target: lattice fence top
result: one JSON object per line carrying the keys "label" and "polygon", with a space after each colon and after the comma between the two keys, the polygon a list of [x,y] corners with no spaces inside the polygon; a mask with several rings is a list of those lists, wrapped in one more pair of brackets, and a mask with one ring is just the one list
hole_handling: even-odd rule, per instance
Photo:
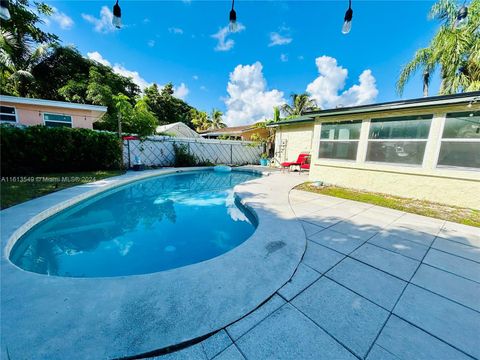
{"label": "lattice fence top", "polygon": [[149,166],[157,167],[174,166],[175,162],[175,152],[174,145],[185,147],[189,154],[194,156],[199,163],[204,163],[238,165],[257,164],[263,151],[263,146],[250,142],[245,141],[187,138],[176,138],[160,136],[153,136],[143,140],[124,140],[123,147],[123,158],[124,164],[130,168],[136,163],[140,163]]}

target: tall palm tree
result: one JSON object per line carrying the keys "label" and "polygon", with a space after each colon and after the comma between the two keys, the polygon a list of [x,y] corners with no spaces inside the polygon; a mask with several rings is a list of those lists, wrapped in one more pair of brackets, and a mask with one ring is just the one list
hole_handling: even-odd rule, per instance
{"label": "tall palm tree", "polygon": [[292,105],[287,104],[281,105],[281,110],[287,117],[298,116],[303,114],[304,112],[317,109],[318,107],[316,101],[307,94],[303,92],[303,94],[291,94],[292,101]]}
{"label": "tall palm tree", "polygon": [[222,118],[223,114],[220,110],[216,109],[213,109],[211,113],[210,120],[210,125],[211,129],[218,129],[225,128],[227,125],[224,123]]}
{"label": "tall palm tree", "polygon": [[401,95],[409,79],[420,69],[423,73],[423,94],[428,97],[430,77],[439,68],[441,80],[440,94],[451,94],[460,91],[471,91],[480,90],[480,0],[472,0],[468,8],[468,21],[465,26],[457,27],[457,14],[461,4],[457,4],[456,0],[439,0],[431,9],[429,17],[443,22],[428,47],[418,50],[412,59],[402,70],[397,83],[397,91]]}

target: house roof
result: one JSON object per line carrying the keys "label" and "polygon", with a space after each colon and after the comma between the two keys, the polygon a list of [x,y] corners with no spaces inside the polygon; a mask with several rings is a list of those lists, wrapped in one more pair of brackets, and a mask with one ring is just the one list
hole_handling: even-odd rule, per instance
{"label": "house roof", "polygon": [[228,127],[204,132],[199,135],[204,136],[210,136],[229,135],[241,135],[243,131],[249,129],[253,125],[243,125],[245,126]]}
{"label": "house roof", "polygon": [[313,122],[316,116],[312,115],[303,115],[293,118],[287,119],[280,121],[271,123],[266,126],[269,127],[275,127],[281,125],[288,125],[294,123],[304,123]]}
{"label": "house roof", "polygon": [[268,126],[273,126],[286,125],[294,123],[307,122],[313,121],[315,118],[324,117],[353,114],[379,112],[404,109],[410,109],[426,107],[430,107],[450,105],[467,104],[472,102],[476,102],[480,103],[480,91],[466,93],[418,98],[406,100],[388,102],[366,105],[311,111],[307,112],[303,115],[295,118],[282,121],[271,124]]}
{"label": "house roof", "polygon": [[159,133],[170,133],[174,135],[179,137],[194,138],[198,138],[199,134],[185,124],[181,122],[175,122],[177,123],[173,123],[159,126],[156,127],[156,132]]}
{"label": "house roof", "polygon": [[86,104],[82,104],[69,102],[57,101],[41,99],[20,97],[10,96],[4,95],[0,95],[0,102],[7,102],[17,104],[22,104],[43,106],[56,107],[66,109],[84,110],[97,112],[102,113],[107,112],[107,106],[102,106]]}

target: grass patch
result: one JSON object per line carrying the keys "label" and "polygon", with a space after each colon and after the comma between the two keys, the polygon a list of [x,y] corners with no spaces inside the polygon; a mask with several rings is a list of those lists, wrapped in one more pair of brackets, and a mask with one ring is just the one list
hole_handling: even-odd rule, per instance
{"label": "grass patch", "polygon": [[0,187],[0,208],[4,209],[41,196],[60,190],[74,186],[91,182],[106,178],[123,174],[123,170],[113,170],[111,171],[73,172],[74,173],[60,173],[40,175],[16,177],[2,177]]}
{"label": "grass patch", "polygon": [[357,201],[394,209],[407,212],[454,222],[472,226],[480,227],[480,210],[459,207],[453,206],[421,200],[400,197],[386,194],[363,191],[333,186],[315,186],[310,183],[304,183],[296,187],[297,189]]}

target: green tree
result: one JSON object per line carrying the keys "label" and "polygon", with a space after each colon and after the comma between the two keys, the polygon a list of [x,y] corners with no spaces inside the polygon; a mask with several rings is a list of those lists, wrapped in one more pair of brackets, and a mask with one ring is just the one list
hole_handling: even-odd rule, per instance
{"label": "green tree", "polygon": [[[51,47],[49,43],[44,43],[32,50],[28,49],[24,51],[21,58],[13,58],[11,53],[10,53],[4,49],[1,54],[2,58],[2,84],[5,84],[6,93],[9,93],[13,95],[25,97],[30,94],[30,88],[34,86],[35,80],[32,69],[42,61],[47,55]],[[5,39],[9,36],[4,33],[2,35],[2,43],[7,43]],[[18,47],[19,46],[11,42],[12,48]]]}
{"label": "green tree", "polygon": [[52,8],[45,4],[40,2],[36,2],[32,4],[27,0],[18,0],[10,3],[9,9],[11,17],[9,21],[2,22],[2,26],[0,34],[0,48],[2,92],[14,95],[27,96],[29,88],[34,81],[32,70],[35,65],[39,63],[48,52],[52,44],[58,43],[58,38],[55,34],[48,33],[40,29],[39,25],[43,24],[42,17],[52,15]]}
{"label": "green tree", "polygon": [[128,133],[133,133],[143,137],[144,136],[152,135],[155,131],[157,124],[157,120],[154,114],[149,110],[148,106],[144,100],[139,99],[133,107],[129,99],[126,95],[120,93],[112,97],[117,111],[117,116],[120,116],[122,127],[122,131]]}
{"label": "green tree", "polygon": [[302,115],[304,112],[314,110],[318,108],[316,101],[307,94],[303,93],[304,94],[292,94],[291,97],[292,101],[292,105],[288,104],[282,105],[281,110],[287,117],[298,116]]}
{"label": "green tree", "polygon": [[227,127],[228,126],[224,123],[222,118],[223,114],[220,110],[216,109],[213,109],[211,113],[210,120],[210,128],[213,129],[219,129]]}
{"label": "green tree", "polygon": [[211,128],[212,123],[207,113],[203,111],[199,111],[193,108],[190,112],[191,120],[197,132],[200,132],[208,130]]}
{"label": "green tree", "polygon": [[273,122],[277,122],[281,120],[280,108],[277,106],[276,105],[273,109]]}
{"label": "green tree", "polygon": [[[36,96],[47,99],[80,102],[91,102],[87,97],[87,88],[92,76],[92,68],[95,72],[96,76],[94,80],[103,85],[108,86],[113,94],[122,93],[129,97],[133,105],[136,97],[141,93],[139,87],[134,83],[132,79],[122,76],[113,72],[112,68],[86,58],[81,55],[75,47],[69,46],[54,46],[52,51],[47,58],[46,58],[33,69],[33,73],[36,79],[37,87],[34,91]],[[53,77],[56,81],[50,81]]]}
{"label": "green tree", "polygon": [[175,97],[172,83],[168,83],[160,90],[157,84],[154,84],[144,90],[145,100],[158,119],[160,125],[168,124],[178,122],[182,122],[191,127],[193,126],[191,121],[190,110],[194,108],[184,101]]}
{"label": "green tree", "polygon": [[468,8],[467,24],[463,26],[457,26],[457,16],[461,3],[457,3],[456,0],[439,0],[431,9],[429,16],[433,19],[440,21],[441,25],[428,46],[417,51],[411,61],[402,68],[397,84],[397,91],[401,95],[406,84],[417,71],[421,70],[423,74],[423,90],[424,96],[428,96],[431,76],[438,68],[441,80],[439,94],[450,94],[462,91],[471,91],[480,90],[480,0],[472,0]]}

